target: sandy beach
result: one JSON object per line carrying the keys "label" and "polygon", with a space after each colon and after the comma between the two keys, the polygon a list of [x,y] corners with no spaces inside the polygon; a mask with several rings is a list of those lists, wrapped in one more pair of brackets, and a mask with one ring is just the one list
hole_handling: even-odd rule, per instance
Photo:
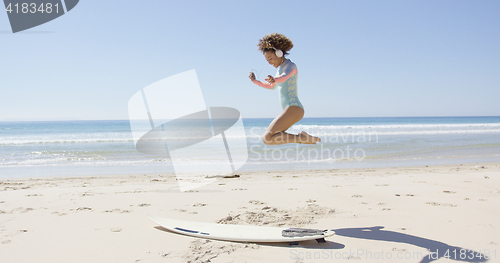
{"label": "sandy beach", "polygon": [[[365,169],[241,172],[239,178],[222,178],[211,184],[186,192],[179,192],[174,174],[161,174],[57,178],[0,179],[0,263],[37,262],[434,262],[487,262],[500,262],[500,208],[500,163],[477,164]],[[308,241],[292,247],[287,243],[240,243],[200,239],[168,232],[150,220],[147,214],[175,219],[230,224],[302,227],[334,230],[337,234],[327,238],[327,243]]]}

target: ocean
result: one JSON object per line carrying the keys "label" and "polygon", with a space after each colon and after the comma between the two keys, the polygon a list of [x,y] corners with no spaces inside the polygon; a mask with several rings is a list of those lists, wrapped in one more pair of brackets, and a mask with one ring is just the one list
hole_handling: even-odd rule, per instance
{"label": "ocean", "polygon": [[[237,149],[248,153],[248,158],[239,171],[360,168],[472,163],[500,161],[500,117],[372,117],[370,118],[305,118],[290,128],[288,132],[298,134],[301,130],[321,138],[322,142],[316,145],[291,144],[272,146],[263,144],[261,137],[272,119],[243,119],[244,132],[234,136],[245,136],[247,144],[246,149]],[[60,121],[0,122],[0,178],[13,178],[67,176],[88,176],[122,174],[143,174],[176,172],[169,157],[162,154],[145,154],[136,150],[128,120],[118,120],[104,121]],[[227,159],[216,159],[209,149],[198,149],[194,148],[192,154],[198,156],[192,159],[189,152],[182,161],[183,165],[198,166],[227,162]]]}

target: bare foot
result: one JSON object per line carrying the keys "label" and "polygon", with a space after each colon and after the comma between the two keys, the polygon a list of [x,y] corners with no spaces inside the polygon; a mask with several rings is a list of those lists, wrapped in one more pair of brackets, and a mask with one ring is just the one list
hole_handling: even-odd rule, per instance
{"label": "bare foot", "polygon": [[308,134],[304,131],[302,131],[302,132],[298,134],[300,143],[305,144],[316,144],[317,142],[321,142],[321,139],[319,137],[315,137]]}

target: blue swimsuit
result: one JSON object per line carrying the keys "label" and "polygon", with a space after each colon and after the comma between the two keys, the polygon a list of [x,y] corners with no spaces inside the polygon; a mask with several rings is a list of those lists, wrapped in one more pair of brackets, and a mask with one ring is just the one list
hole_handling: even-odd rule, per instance
{"label": "blue swimsuit", "polygon": [[297,82],[298,72],[295,64],[288,59],[283,62],[283,63],[279,68],[274,79],[276,81],[272,84],[255,80],[254,79],[253,83],[262,87],[273,90],[278,86],[280,100],[282,108],[284,109],[290,106],[296,106],[300,107],[304,109],[298,97],[297,86]]}

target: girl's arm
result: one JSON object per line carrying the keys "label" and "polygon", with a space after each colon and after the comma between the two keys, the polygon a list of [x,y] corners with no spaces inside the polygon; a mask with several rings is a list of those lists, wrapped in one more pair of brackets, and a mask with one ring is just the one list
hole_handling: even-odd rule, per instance
{"label": "girl's arm", "polygon": [[253,83],[267,89],[275,89],[276,85],[276,83],[282,83],[287,81],[290,77],[298,72],[294,64],[292,62],[292,65],[290,65],[284,69],[284,71],[281,75],[277,77],[273,77],[269,75],[267,79],[268,83],[257,80],[256,79],[254,73],[252,72],[249,76]]}
{"label": "girl's arm", "polygon": [[257,80],[254,73],[252,71],[249,76],[250,80],[255,84],[260,86],[264,88],[273,90],[275,87],[274,79],[269,74],[267,81],[269,81],[272,83],[268,83]]}
{"label": "girl's arm", "polygon": [[254,81],[253,79],[253,83],[264,88],[274,90],[276,86],[276,84],[274,83],[268,83],[260,81],[255,79]]}

